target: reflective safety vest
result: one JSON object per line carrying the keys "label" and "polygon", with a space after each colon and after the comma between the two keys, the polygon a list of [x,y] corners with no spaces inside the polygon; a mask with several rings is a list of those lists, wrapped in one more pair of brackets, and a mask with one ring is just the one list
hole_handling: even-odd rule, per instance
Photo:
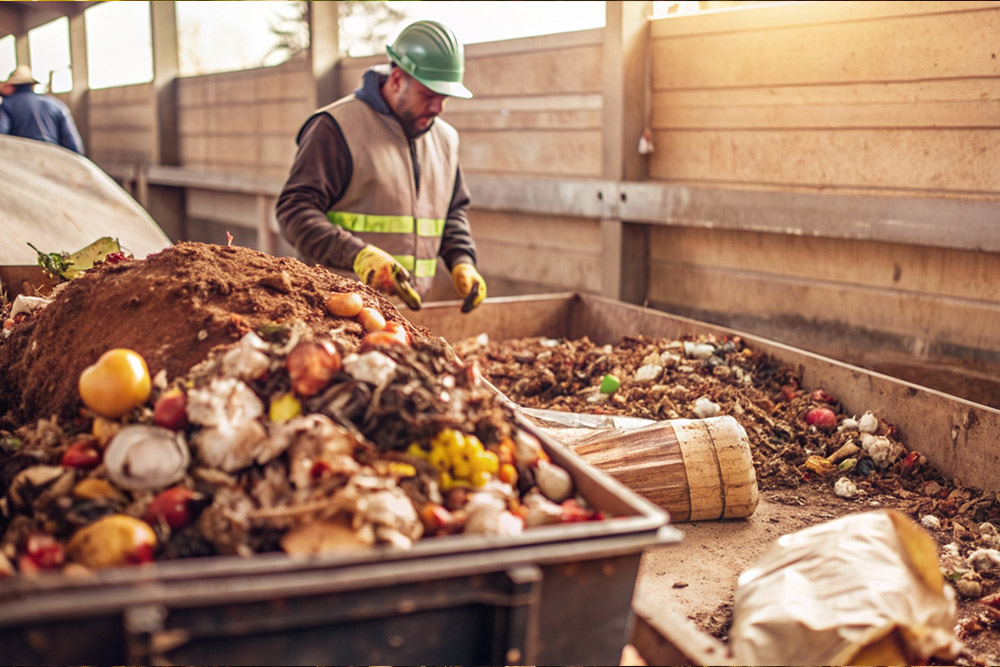
{"label": "reflective safety vest", "polygon": [[[352,177],[342,196],[326,214],[329,220],[390,254],[410,271],[415,289],[423,296],[429,291],[436,270],[442,235],[450,207],[458,168],[458,132],[438,117],[430,130],[413,140],[412,146],[395,117],[381,114],[351,95],[320,109],[336,119],[349,148],[352,162]],[[418,192],[414,171],[414,159],[420,166],[420,186]]]}

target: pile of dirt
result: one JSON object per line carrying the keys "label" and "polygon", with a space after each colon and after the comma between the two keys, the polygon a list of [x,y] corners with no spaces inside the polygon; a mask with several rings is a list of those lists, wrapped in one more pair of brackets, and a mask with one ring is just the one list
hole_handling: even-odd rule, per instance
{"label": "pile of dirt", "polygon": [[[0,413],[0,427],[15,428],[40,417],[75,418],[81,405],[77,385],[80,372],[112,347],[131,348],[143,356],[152,375],[164,370],[168,379],[176,378],[218,349],[234,344],[244,333],[274,323],[300,321],[317,334],[329,330],[336,320],[325,311],[324,300],[331,292],[355,291],[361,294],[365,303],[424,338],[429,332],[406,321],[382,295],[356,282],[291,258],[279,258],[242,247],[183,242],[143,260],[97,266],[73,281],[61,284],[49,306],[14,329],[0,349]],[[345,336],[359,344],[364,332],[359,325],[345,330]]]}
{"label": "pile of dirt", "polygon": [[[960,636],[968,645],[962,664],[993,664],[1000,655],[1000,550],[1000,504],[995,493],[956,486],[918,453],[910,450],[895,428],[877,416],[846,414],[837,399],[819,387],[803,387],[796,371],[734,339],[684,337],[675,341],[630,334],[614,345],[597,346],[586,337],[578,340],[534,338],[494,341],[482,336],[461,341],[454,346],[463,358],[476,361],[485,377],[509,398],[525,407],[656,419],[690,419],[731,414],[747,432],[762,499],[775,504],[809,508],[812,525],[851,513],[878,508],[899,509],[924,526],[938,543],[941,568],[958,593]],[[704,630],[725,641],[732,612],[731,599],[710,616],[696,619]],[[817,421],[817,410],[830,410],[836,422]],[[611,375],[621,384],[613,392],[601,392],[618,384],[605,381]]]}
{"label": "pile of dirt", "polygon": [[[244,248],[186,242],[144,259],[103,264],[60,286],[47,304],[25,316],[5,317],[5,338],[0,339],[0,499],[0,577],[75,566],[92,569],[155,560],[282,550],[288,553],[337,553],[381,543],[408,549],[419,538],[471,533],[511,537],[536,526],[607,518],[575,490],[571,474],[550,460],[540,441],[518,425],[509,405],[439,337],[405,320],[388,300],[361,284],[290,258],[279,258]],[[84,389],[85,370],[113,347],[118,357],[145,361],[149,373],[110,371],[92,391]],[[132,545],[113,538],[121,530],[143,543]],[[134,374],[147,388],[137,399],[132,393]]]}

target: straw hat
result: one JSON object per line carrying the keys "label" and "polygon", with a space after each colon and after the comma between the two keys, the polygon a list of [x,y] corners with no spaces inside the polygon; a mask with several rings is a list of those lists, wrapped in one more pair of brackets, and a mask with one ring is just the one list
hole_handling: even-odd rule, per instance
{"label": "straw hat", "polygon": [[30,66],[26,65],[18,65],[13,71],[10,76],[2,85],[17,85],[29,83],[35,84],[39,83],[33,76]]}

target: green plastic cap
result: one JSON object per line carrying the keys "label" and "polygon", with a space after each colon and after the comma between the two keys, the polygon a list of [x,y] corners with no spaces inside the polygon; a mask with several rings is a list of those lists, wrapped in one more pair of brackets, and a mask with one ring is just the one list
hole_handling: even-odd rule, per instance
{"label": "green plastic cap", "polygon": [[405,27],[393,44],[386,47],[387,53],[393,62],[433,92],[443,95],[468,99],[474,95],[463,85],[464,69],[464,48],[450,29],[436,21],[422,20]]}

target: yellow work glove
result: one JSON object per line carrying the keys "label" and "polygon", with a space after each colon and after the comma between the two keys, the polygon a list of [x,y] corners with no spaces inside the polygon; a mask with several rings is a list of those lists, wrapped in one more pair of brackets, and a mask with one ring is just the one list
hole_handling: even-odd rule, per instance
{"label": "yellow work glove", "polygon": [[461,311],[467,313],[480,304],[486,298],[487,289],[485,280],[472,263],[461,263],[454,266],[451,271],[453,283],[457,291],[464,299]]}
{"label": "yellow work glove", "polygon": [[418,311],[421,307],[421,299],[410,283],[410,274],[402,265],[386,252],[370,244],[362,249],[357,255],[352,268],[364,284],[390,295],[397,294],[410,309]]}

